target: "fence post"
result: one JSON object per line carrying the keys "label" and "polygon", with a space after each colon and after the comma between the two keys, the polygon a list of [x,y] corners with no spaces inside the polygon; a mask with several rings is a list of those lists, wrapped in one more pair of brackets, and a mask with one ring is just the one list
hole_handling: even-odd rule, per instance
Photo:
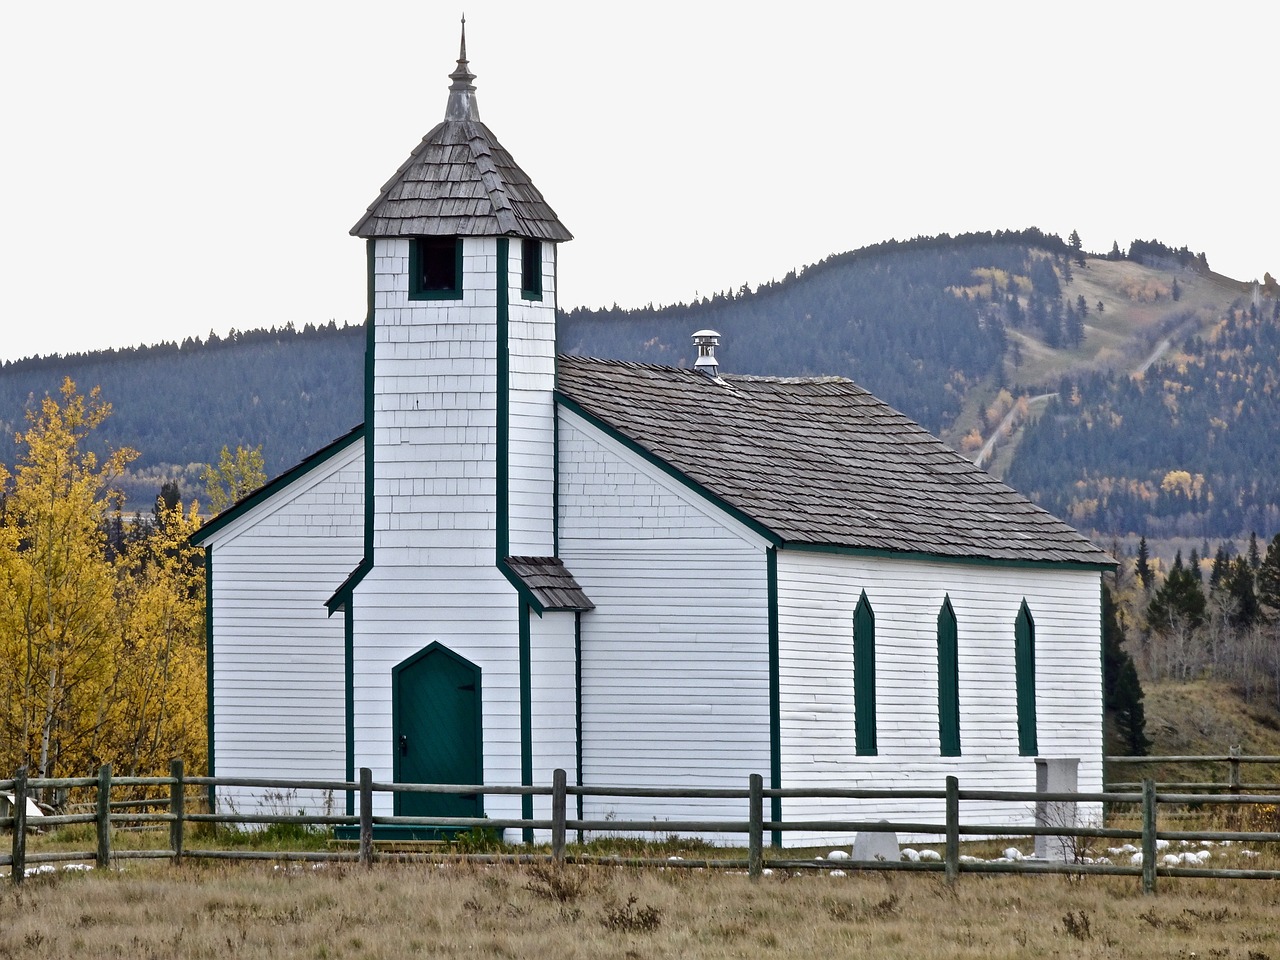
{"label": "fence post", "polygon": [[25,765],[18,768],[15,774],[13,820],[13,830],[11,875],[13,884],[21,884],[25,878],[26,826],[27,778],[28,769]]}
{"label": "fence post", "polygon": [[957,881],[959,870],[959,787],[958,778],[954,776],[947,776],[946,781],[945,813],[946,827],[944,864],[946,880],[950,883]]}
{"label": "fence post", "polygon": [[170,788],[170,813],[173,818],[170,823],[170,847],[173,851],[173,861],[176,865],[182,861],[184,842],[184,774],[183,761],[179,759],[172,759],[170,765],[170,774],[172,781]]}
{"label": "fence post", "polygon": [[761,774],[750,774],[749,779],[749,829],[748,833],[749,851],[748,872],[751,879],[757,879],[761,876],[763,867],[763,779]]}
{"label": "fence post", "polygon": [[1240,792],[1241,780],[1239,755],[1241,751],[1239,745],[1233,745],[1229,751],[1230,756],[1229,763],[1229,775],[1228,779],[1230,786],[1230,793],[1237,794]]}
{"label": "fence post", "polygon": [[97,840],[96,865],[100,870],[110,867],[111,853],[111,826],[110,813],[111,763],[100,766],[97,789],[96,818]]}
{"label": "fence post", "polygon": [[372,781],[372,773],[370,768],[361,768],[359,778],[359,795],[360,799],[359,814],[359,862],[366,866],[371,866],[374,858],[373,844]]}
{"label": "fence post", "polygon": [[563,862],[565,856],[566,826],[567,775],[565,770],[557,767],[553,772],[552,799],[551,806],[552,824],[552,857],[557,862]]}
{"label": "fence post", "polygon": [[1142,878],[1143,894],[1154,895],[1156,891],[1157,813],[1155,782],[1150,779],[1144,779],[1142,787]]}

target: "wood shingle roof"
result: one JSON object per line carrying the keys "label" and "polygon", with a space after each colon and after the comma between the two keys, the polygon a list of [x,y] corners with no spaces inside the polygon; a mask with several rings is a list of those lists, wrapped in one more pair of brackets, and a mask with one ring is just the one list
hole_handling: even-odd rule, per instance
{"label": "wood shingle roof", "polygon": [[513,573],[535,597],[544,611],[586,611],[594,609],[594,605],[561,560],[555,557],[507,557],[505,561]]}
{"label": "wood shingle roof", "polygon": [[457,69],[452,74],[445,120],[429,131],[349,233],[362,238],[422,236],[515,236],[559,242],[573,239],[527,175],[480,119],[466,57],[464,35]]}
{"label": "wood shingle roof", "polygon": [[690,370],[617,361],[559,357],[556,386],[562,402],[648,452],[734,510],[768,530],[784,543],[1002,561],[1112,566],[1111,558],[1079,533],[951,449],[908,418],[845,378],[712,377]]}

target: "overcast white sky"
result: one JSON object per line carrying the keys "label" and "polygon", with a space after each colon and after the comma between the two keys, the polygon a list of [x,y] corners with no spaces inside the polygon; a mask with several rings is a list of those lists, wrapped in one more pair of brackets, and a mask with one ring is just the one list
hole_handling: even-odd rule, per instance
{"label": "overcast white sky", "polygon": [[1205,252],[1213,269],[1244,281],[1280,271],[1274,144],[1280,5],[1227,2],[921,3],[574,2],[514,0],[343,2],[41,2],[5,4],[0,24],[0,359],[140,344],[266,326],[364,319],[363,243],[346,233],[425,132],[442,118],[463,8],[482,118],[533,179],[577,239],[561,247],[561,306],[665,303],[768,280],[835,253],[893,238],[1034,226],[1064,235],[1077,228],[1090,251],[1149,237]]}

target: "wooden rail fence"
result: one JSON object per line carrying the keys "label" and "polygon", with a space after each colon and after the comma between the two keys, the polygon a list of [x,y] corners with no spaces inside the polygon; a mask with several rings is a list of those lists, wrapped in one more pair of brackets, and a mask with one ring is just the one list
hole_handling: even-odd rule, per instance
{"label": "wooden rail fence", "polygon": [[[1135,791],[1108,790],[1100,793],[963,790],[956,777],[947,777],[943,790],[803,788],[766,789],[761,775],[751,774],[745,788],[700,789],[570,786],[564,770],[556,770],[551,785],[517,786],[375,783],[368,768],[361,769],[358,781],[184,776],[182,761],[174,760],[168,777],[113,777],[109,764],[88,778],[29,778],[24,767],[0,784],[0,792],[15,795],[11,815],[0,819],[0,829],[12,831],[12,852],[0,855],[0,866],[9,866],[13,884],[21,884],[31,865],[91,861],[103,869],[124,859],[252,859],[354,862],[369,866],[383,856],[374,845],[375,826],[521,830],[528,843],[536,830],[550,832],[550,853],[449,856],[474,860],[527,862],[540,861],[744,869],[755,878],[767,867],[782,869],[937,871],[954,883],[961,873],[1011,873],[1096,874],[1140,877],[1144,892],[1155,894],[1158,876],[1280,880],[1280,870],[1253,870],[1164,865],[1157,857],[1158,840],[1221,841],[1280,844],[1280,832],[1158,829],[1160,805],[1280,805],[1280,794],[1174,792],[1148,779]],[[782,835],[794,831],[906,833],[939,837],[945,851],[939,861],[876,861],[788,859],[775,849],[765,858],[765,833],[769,832],[778,846]],[[747,857],[668,860],[595,856],[568,852],[567,838],[570,832],[600,834],[741,834],[747,837]],[[184,840],[188,825],[236,826],[292,824],[308,827],[356,827],[359,839],[356,850],[279,851],[189,848]],[[551,819],[382,816],[373,814],[376,793],[425,793],[551,796]],[[1046,836],[1081,843],[1096,839],[1140,841],[1141,864],[1120,864],[1064,860],[978,861],[960,856],[960,837],[1029,837]],[[356,815],[325,815],[188,811],[185,792],[188,787],[244,787],[270,790],[351,792],[358,798]],[[576,819],[568,816],[569,796],[642,797],[664,799],[706,798],[745,801],[744,820],[633,821]],[[1141,810],[1140,828],[1042,823],[1035,825],[972,825],[960,821],[960,804],[965,801],[994,801],[1021,804],[1133,804]],[[766,797],[944,801],[944,822],[901,822],[846,820],[765,820]],[[94,791],[94,811],[41,817],[42,828],[93,823],[97,849],[28,852],[26,799],[36,791],[62,788]],[[113,830],[125,823],[168,827],[169,843],[165,849],[112,849]],[[111,789],[168,791],[167,812],[135,812],[140,802],[128,801],[129,811],[111,801]],[[1107,758],[1126,762],[1203,761],[1216,758]],[[1226,762],[1280,762],[1280,758],[1225,756]]]}

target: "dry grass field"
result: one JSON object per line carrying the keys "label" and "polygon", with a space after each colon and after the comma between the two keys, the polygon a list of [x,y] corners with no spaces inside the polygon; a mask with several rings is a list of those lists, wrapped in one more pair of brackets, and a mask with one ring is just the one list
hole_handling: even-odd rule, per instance
{"label": "dry grass field", "polygon": [[978,958],[1071,957],[1280,959],[1280,887],[1267,881],[1164,880],[1159,896],[1143,897],[1136,878],[964,877],[953,887],[937,876],[873,874],[791,876],[778,872],[755,883],[742,875],[674,869],[638,871],[630,868],[381,864],[369,870],[353,866],[168,865],[135,863],[117,872],[55,873],[32,877],[22,888],[0,887],[0,958],[52,958],[316,958],[493,957],[522,958],[719,958],[742,957]]}

